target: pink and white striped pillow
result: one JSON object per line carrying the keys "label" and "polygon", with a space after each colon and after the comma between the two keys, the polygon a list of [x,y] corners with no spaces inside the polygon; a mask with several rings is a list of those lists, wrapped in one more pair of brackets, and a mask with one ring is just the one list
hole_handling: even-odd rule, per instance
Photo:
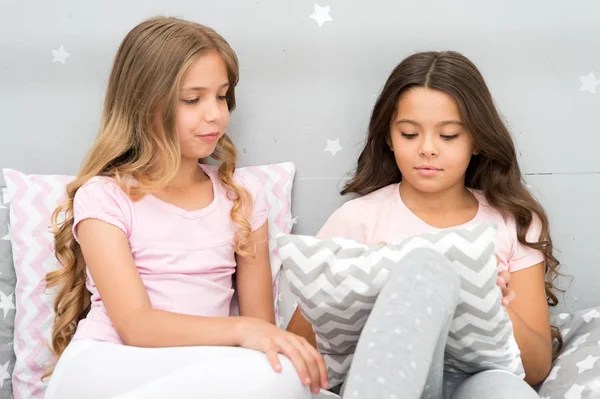
{"label": "pink and white striped pillow", "polygon": [[[64,199],[66,186],[74,176],[33,174],[27,175],[17,170],[3,169],[10,205],[10,232],[17,278],[16,291],[16,311],[14,344],[16,359],[13,376],[13,390],[15,399],[43,398],[47,383],[41,381],[41,377],[53,360],[49,347],[53,316],[52,308],[54,293],[45,289],[44,278],[48,272],[56,269],[60,266],[53,252],[53,237],[49,230],[50,214]],[[273,275],[275,298],[278,293],[277,281],[281,265],[275,238],[279,234],[289,234],[292,228],[291,199],[295,167],[291,162],[277,164],[239,168],[237,173],[251,175],[259,179],[265,188],[270,207],[269,214],[269,246],[271,250],[271,267]]]}

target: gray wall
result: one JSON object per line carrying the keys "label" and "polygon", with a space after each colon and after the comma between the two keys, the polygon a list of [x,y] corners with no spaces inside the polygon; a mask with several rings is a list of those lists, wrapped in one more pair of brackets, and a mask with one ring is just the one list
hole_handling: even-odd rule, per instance
{"label": "gray wall", "polygon": [[[563,287],[572,284],[562,308],[568,310],[600,304],[600,294],[595,292],[600,276],[597,226],[600,216],[596,203],[600,193],[598,157],[600,94],[582,90],[581,78],[594,70],[600,79],[600,3],[594,0],[566,2],[533,0],[484,2],[476,0],[329,0],[331,20],[320,27],[310,16],[314,11],[314,3],[306,0],[134,1],[84,1],[0,0],[0,168],[9,167],[32,173],[75,173],[97,130],[105,84],[114,54],[125,33],[144,18],[159,14],[187,18],[216,28],[232,45],[242,60],[238,110],[233,114],[230,131],[239,148],[241,165],[262,164],[291,160],[297,164],[298,176],[295,185],[294,213],[298,218],[296,233],[313,234],[343,199],[337,193],[345,175],[352,169],[363,139],[373,101],[389,72],[404,57],[414,51],[449,49],[461,51],[481,67],[499,107],[515,135],[529,184],[550,213],[555,241],[563,264],[563,271],[575,279],[562,281]],[[324,150],[328,139],[339,139],[343,150],[334,156]],[[70,55],[64,64],[53,61],[53,52],[62,45]]]}

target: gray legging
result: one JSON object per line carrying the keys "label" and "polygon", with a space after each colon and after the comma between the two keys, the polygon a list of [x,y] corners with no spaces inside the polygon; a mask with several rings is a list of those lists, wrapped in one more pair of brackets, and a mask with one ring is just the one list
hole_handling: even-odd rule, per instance
{"label": "gray legging", "polygon": [[407,399],[416,398],[439,399],[504,399],[522,399],[539,398],[535,391],[520,378],[508,372],[497,370],[491,370],[472,375],[444,373],[443,369],[446,340],[457,303],[460,286],[460,278],[443,255],[427,249],[414,250],[404,258],[401,266],[392,271],[376,302],[359,340],[354,359],[343,390],[342,398],[381,399]]}

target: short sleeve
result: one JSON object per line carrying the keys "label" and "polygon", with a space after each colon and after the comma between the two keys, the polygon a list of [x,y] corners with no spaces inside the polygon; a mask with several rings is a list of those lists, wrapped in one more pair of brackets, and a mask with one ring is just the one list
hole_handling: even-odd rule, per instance
{"label": "short sleeve", "polygon": [[73,203],[73,212],[74,216],[73,233],[74,237],[78,242],[77,227],[80,222],[86,219],[95,219],[100,220],[115,226],[121,230],[129,237],[131,230],[131,224],[132,216],[130,199],[115,182],[107,178],[93,178],[78,189],[75,195]]}
{"label": "short sleeve", "polygon": [[[520,270],[539,264],[545,260],[544,256],[541,251],[532,248],[522,244],[518,241],[516,224],[513,217],[507,221],[507,227],[511,233],[512,243],[512,247],[511,256],[508,262],[508,271],[513,272]],[[526,235],[526,242],[538,242],[541,234],[541,222],[537,216],[534,216]]]}
{"label": "short sleeve", "polygon": [[263,185],[257,179],[252,176],[245,175],[243,178],[239,178],[239,182],[248,190],[252,198],[252,208],[249,219],[252,231],[255,231],[264,225],[268,218],[269,206],[267,196]]}
{"label": "short sleeve", "polygon": [[330,216],[317,234],[317,238],[342,238],[356,241],[365,244],[367,241],[367,236],[365,227],[359,220],[361,213],[357,200],[355,199],[345,203],[335,211]]}

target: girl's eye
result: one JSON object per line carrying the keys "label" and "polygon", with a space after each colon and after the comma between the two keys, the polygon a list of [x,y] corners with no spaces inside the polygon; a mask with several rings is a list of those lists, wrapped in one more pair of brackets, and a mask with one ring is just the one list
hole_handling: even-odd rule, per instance
{"label": "girl's eye", "polygon": [[410,133],[406,133],[402,132],[401,134],[403,138],[404,137],[408,139],[412,139],[418,136],[416,135],[418,134]]}
{"label": "girl's eye", "polygon": [[182,100],[185,104],[191,105],[196,104],[199,100],[199,98],[194,98],[196,99]]}
{"label": "girl's eye", "polygon": [[228,100],[227,96],[218,96],[218,99],[221,101],[228,101]]}
{"label": "girl's eye", "polygon": [[455,135],[441,135],[442,139],[447,140],[451,140],[456,138],[457,136],[458,138],[458,134],[453,134]]}

